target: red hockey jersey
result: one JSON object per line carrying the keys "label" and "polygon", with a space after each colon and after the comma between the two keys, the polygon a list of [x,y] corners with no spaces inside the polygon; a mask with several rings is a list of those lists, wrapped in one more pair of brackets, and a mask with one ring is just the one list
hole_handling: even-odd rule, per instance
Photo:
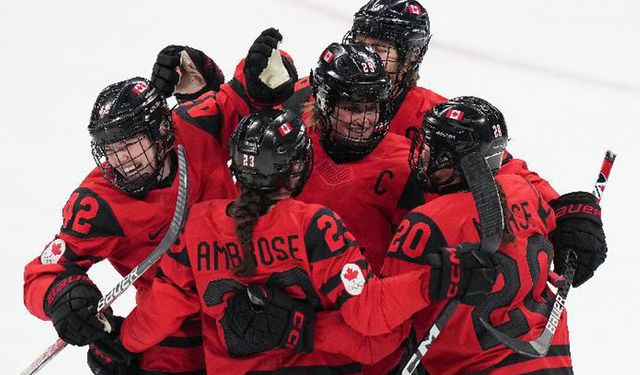
{"label": "red hockey jersey", "polygon": [[[523,374],[553,368],[559,374],[569,374],[571,366],[567,325],[565,312],[562,317],[553,340],[551,350],[545,357],[534,359],[520,355],[500,344],[481,325],[480,318],[485,319],[502,331],[526,341],[540,336],[553,305],[553,295],[547,284],[550,263],[553,258],[553,249],[547,238],[548,234],[555,226],[555,214],[533,187],[519,175],[499,174],[495,179],[504,189],[509,215],[508,223],[515,236],[515,242],[501,245],[497,253],[502,267],[492,293],[484,304],[477,307],[460,305],[429,350],[422,362],[429,373],[446,375],[451,374],[487,373],[496,374]],[[386,277],[424,268],[424,255],[443,246],[466,242],[479,242],[480,238],[476,227],[479,220],[471,192],[461,192],[442,196],[412,211],[401,224],[392,242],[382,272]],[[413,321],[418,338],[422,337],[444,307],[445,302],[438,302],[417,313]]]}
{"label": "red hockey jersey", "polygon": [[402,101],[390,124],[390,132],[398,134],[407,138],[412,139],[416,132],[421,126],[424,115],[436,105],[448,99],[432,91],[425,88],[416,86],[409,90]]}
{"label": "red hockey jersey", "polygon": [[[46,247],[41,256],[36,258],[25,267],[24,280],[24,302],[30,312],[41,319],[48,319],[43,310],[44,295],[56,276],[71,266],[78,266],[88,270],[94,263],[107,259],[121,275],[126,275],[146,257],[159,243],[168,229],[177,197],[178,179],[174,178],[170,186],[153,189],[142,198],[134,198],[111,186],[102,176],[99,170],[95,168],[73,193],[63,209],[63,224],[55,239]],[[244,92],[242,86],[231,89],[229,84],[224,84],[220,93],[207,92],[195,101],[183,103],[172,114],[176,136],[176,143],[184,145],[188,162],[189,196],[188,205],[204,200],[235,197],[237,193],[226,164],[229,152],[218,143],[224,137],[223,130],[234,128],[240,118],[248,113],[248,107],[237,92]],[[141,367],[146,370],[165,371],[175,373],[195,371],[203,369],[201,327],[199,323],[187,322],[183,328],[166,341],[144,353],[141,359]],[[154,266],[136,282],[138,303],[145,298],[156,268]]]}
{"label": "red hockey jersey", "polygon": [[[278,202],[268,213],[259,218],[254,230],[253,250],[257,260],[256,275],[249,277],[233,276],[234,268],[240,264],[242,252],[235,231],[235,222],[227,214],[228,200],[216,200],[193,205],[180,241],[161,259],[160,271],[153,284],[151,295],[134,309],[122,325],[121,338],[124,346],[131,351],[141,351],[159,342],[188,316],[201,312],[204,326],[205,354],[208,374],[243,374],[258,370],[260,374],[275,373],[328,373],[358,373],[359,365],[345,356],[321,352],[317,344],[313,353],[296,355],[287,349],[277,349],[241,358],[231,358],[228,347],[231,343],[225,339],[225,310],[228,299],[239,292],[244,293],[246,284],[253,283],[282,288],[291,296],[308,300],[319,310],[338,310],[343,321],[360,334],[373,336],[386,334],[399,327],[413,314],[428,304],[428,280],[430,271],[428,267],[391,278],[379,279],[371,272],[354,239],[338,216],[328,208],[291,199]],[[369,351],[360,340],[353,341],[330,321],[319,319],[325,322],[324,329],[328,330],[318,343],[320,347],[341,346],[333,351],[352,352],[351,358],[359,358],[359,352]]]}
{"label": "red hockey jersey", "polygon": [[336,163],[327,154],[320,143],[318,131],[309,130],[314,145],[314,169],[309,180],[298,198],[302,201],[324,205],[339,213],[358,241],[372,269],[377,273],[381,268],[387,248],[397,226],[405,215],[413,208],[418,206],[424,202],[424,197],[415,180],[410,177],[410,169],[408,163],[410,144],[406,138],[393,134],[388,134],[372,152],[361,160],[352,162]]}

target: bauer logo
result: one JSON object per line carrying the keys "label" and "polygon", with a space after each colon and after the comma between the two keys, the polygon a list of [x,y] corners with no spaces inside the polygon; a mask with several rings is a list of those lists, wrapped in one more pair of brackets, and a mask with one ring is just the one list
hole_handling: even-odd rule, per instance
{"label": "bauer logo", "polygon": [[323,53],[322,59],[327,63],[331,63],[333,60],[335,56],[331,51],[327,50]]}
{"label": "bauer logo", "polygon": [[57,263],[64,253],[66,249],[66,244],[61,238],[57,238],[48,244],[42,253],[40,259],[42,264],[53,264]]}
{"label": "bauer logo", "polygon": [[364,287],[366,281],[361,269],[357,264],[349,263],[344,265],[340,273],[341,279],[346,291],[351,295],[357,295],[361,294]]}

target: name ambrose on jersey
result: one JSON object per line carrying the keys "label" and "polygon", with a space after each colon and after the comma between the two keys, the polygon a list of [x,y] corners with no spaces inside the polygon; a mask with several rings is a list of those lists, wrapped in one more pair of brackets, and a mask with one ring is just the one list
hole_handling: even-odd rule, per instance
{"label": "name ambrose on jersey", "polygon": [[[222,267],[228,270],[234,269],[241,264],[242,256],[242,252],[238,243],[231,241],[225,243],[201,241],[197,246],[197,271],[218,271]],[[256,256],[256,260],[266,266],[272,265],[275,261],[284,261],[291,259],[303,261],[300,257],[299,252],[303,246],[298,235],[291,235],[284,237],[276,236],[271,238],[259,237],[252,245],[252,250]]]}

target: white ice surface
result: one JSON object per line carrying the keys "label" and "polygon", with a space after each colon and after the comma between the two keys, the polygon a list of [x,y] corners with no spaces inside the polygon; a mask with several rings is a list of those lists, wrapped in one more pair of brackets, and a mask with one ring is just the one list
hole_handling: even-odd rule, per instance
{"label": "white ice surface", "polygon": [[[509,150],[550,181],[559,192],[591,188],[606,148],[619,153],[602,206],[610,251],[608,260],[592,281],[571,293],[568,304],[574,366],[577,374],[612,374],[637,373],[636,345],[640,332],[638,327],[640,256],[635,234],[639,200],[635,187],[640,161],[638,143],[640,76],[638,2],[627,0],[518,0],[430,0],[424,2],[430,12],[434,37],[421,71],[421,84],[446,96],[474,95],[489,99],[505,113],[512,139]],[[86,129],[94,97],[107,84],[137,75],[149,75],[156,53],[167,44],[189,44],[210,54],[230,79],[235,65],[261,30],[273,25],[286,36],[282,47],[295,57],[301,76],[307,73],[327,44],[340,39],[349,26],[352,13],[364,2],[355,0],[169,1],[0,1],[0,112],[3,129],[0,152],[0,228],[4,270],[0,279],[3,287],[0,299],[0,366],[3,374],[16,374],[57,338],[51,324],[32,317],[22,305],[22,272],[25,264],[39,253],[60,227],[61,208],[71,192],[93,166]],[[84,349],[72,347],[60,354],[40,373],[47,374],[87,374]],[[93,268],[90,274],[104,291],[119,279],[106,263]],[[125,314],[133,305],[132,293],[114,305],[118,313]]]}

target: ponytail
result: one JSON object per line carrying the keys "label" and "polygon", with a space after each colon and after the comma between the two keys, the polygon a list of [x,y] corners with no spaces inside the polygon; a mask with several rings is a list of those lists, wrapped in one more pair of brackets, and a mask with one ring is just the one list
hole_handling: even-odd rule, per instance
{"label": "ponytail", "polygon": [[243,257],[240,265],[234,269],[234,276],[247,277],[254,275],[256,270],[257,262],[253,249],[252,241],[254,228],[257,223],[259,216],[265,214],[273,202],[269,197],[270,192],[246,188],[242,188],[240,196],[235,200],[230,211],[232,217],[236,223],[236,234],[240,241]]}

